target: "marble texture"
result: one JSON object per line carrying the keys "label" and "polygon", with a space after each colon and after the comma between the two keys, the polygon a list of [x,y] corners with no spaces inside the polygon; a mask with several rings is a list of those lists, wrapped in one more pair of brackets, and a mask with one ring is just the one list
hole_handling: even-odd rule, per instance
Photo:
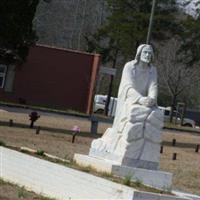
{"label": "marble texture", "polygon": [[153,59],[153,51],[151,45],[140,45],[137,50],[135,60],[128,62],[124,67],[118,93],[117,107],[114,122],[112,127],[107,129],[103,136],[101,138],[97,139],[92,142],[89,154],[90,156],[108,159],[116,162],[120,165],[150,169],[159,169],[161,135],[161,129],[163,126],[163,112],[157,106],[157,72],[155,67],[151,63]]}

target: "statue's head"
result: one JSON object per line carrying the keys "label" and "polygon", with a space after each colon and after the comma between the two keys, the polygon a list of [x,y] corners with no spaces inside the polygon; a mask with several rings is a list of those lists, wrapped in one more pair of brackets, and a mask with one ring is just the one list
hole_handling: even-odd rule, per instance
{"label": "statue's head", "polygon": [[151,63],[154,57],[153,49],[151,45],[145,44],[140,45],[137,49],[136,56],[135,55],[135,60],[137,60],[137,62],[141,61],[145,63],[149,63],[147,64]]}

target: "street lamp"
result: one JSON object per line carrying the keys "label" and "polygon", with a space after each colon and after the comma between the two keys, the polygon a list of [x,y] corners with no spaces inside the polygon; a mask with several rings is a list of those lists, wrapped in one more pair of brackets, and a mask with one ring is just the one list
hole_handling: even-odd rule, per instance
{"label": "street lamp", "polygon": [[154,15],[155,7],[156,0],[153,0],[152,3],[151,16],[150,17],[148,31],[147,37],[146,44],[149,44],[150,43],[150,39],[152,30],[153,19]]}

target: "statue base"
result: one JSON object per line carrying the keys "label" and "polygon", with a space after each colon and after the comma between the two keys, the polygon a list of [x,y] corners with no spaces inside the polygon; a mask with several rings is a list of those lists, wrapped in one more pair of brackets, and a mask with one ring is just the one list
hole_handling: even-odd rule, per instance
{"label": "statue base", "polygon": [[[159,164],[158,162],[154,162],[146,160],[138,159],[134,159],[130,157],[126,156],[126,154],[122,155],[118,155],[111,153],[95,150],[97,149],[90,148],[89,155],[89,156],[98,158],[99,159],[104,159],[112,161],[116,161],[114,162],[119,164],[117,165],[129,166],[127,167],[137,168],[141,168],[151,170],[158,170],[159,166]],[[161,145],[157,144],[159,150],[160,147],[160,146]],[[132,155],[134,154],[133,152]]]}
{"label": "statue base", "polygon": [[120,177],[130,177],[132,181],[138,181],[145,185],[162,190],[169,191],[171,190],[172,180],[172,173],[156,170],[152,170],[141,168],[132,167],[128,166],[122,165],[114,161],[105,159],[102,158],[79,154],[75,154],[74,157],[74,161],[81,166],[87,167],[89,166],[95,169],[96,171],[101,172],[105,172]]}

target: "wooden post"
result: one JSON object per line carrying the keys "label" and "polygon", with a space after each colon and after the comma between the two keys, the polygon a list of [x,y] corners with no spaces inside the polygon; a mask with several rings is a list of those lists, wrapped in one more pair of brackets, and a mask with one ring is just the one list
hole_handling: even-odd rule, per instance
{"label": "wooden post", "polygon": [[11,118],[9,121],[9,126],[12,127],[13,125],[13,120]]}
{"label": "wooden post", "polygon": [[173,139],[172,142],[172,146],[176,146],[176,139]]}
{"label": "wooden post", "polygon": [[198,153],[199,151],[199,147],[200,145],[196,145],[196,147],[195,152]]}
{"label": "wooden post", "polygon": [[36,134],[39,134],[41,129],[41,127],[39,125],[36,130]]}
{"label": "wooden post", "polygon": [[173,153],[173,155],[172,160],[176,160],[177,158],[177,153]]}
{"label": "wooden post", "polygon": [[77,132],[73,132],[72,139],[72,143],[76,142],[75,141],[75,138],[77,134]]}
{"label": "wooden post", "polygon": [[161,146],[160,151],[161,155],[163,152],[163,146]]}

